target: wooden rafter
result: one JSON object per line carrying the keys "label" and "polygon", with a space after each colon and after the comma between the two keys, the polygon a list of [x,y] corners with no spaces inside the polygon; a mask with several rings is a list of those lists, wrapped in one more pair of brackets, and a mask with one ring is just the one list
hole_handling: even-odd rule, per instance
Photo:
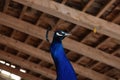
{"label": "wooden rafter", "polygon": [[0,80],[7,80],[1,76],[0,75]]}
{"label": "wooden rafter", "polygon": [[96,17],[100,17],[111,5],[117,0],[111,0],[102,10],[98,13]]}
{"label": "wooden rafter", "polygon": [[[48,62],[53,64],[53,60],[51,59],[50,54],[44,51],[33,47],[26,44],[20,42],[16,40],[6,37],[2,35],[0,37],[0,43],[6,45],[10,47],[12,47],[16,49],[24,52],[29,55],[36,57],[40,59]],[[74,64],[73,65],[77,73],[84,76],[88,77],[94,80],[97,80],[95,79],[100,80],[107,80],[105,79],[113,80],[111,78],[96,72],[87,68],[81,66],[77,64],[72,63]]]}
{"label": "wooden rafter", "polygon": [[41,66],[30,62],[26,60],[16,56],[12,55],[9,53],[5,52],[1,50],[0,49],[0,54],[2,54],[2,56],[0,56],[0,59],[6,60],[16,65],[20,66],[24,68],[28,68],[27,69],[41,74],[49,78],[54,79],[55,79],[56,75],[55,77],[55,72],[49,69],[45,68]]}
{"label": "wooden rafter", "polygon": [[[20,67],[29,71],[25,74],[25,79],[32,79],[39,80],[38,77],[42,80],[46,78],[55,79],[56,75],[55,74],[55,66],[49,52],[48,52],[50,44],[46,42],[45,33],[46,35],[46,28],[49,27],[48,24],[52,26],[52,30],[49,32],[49,36],[50,42],[52,41],[53,33],[55,30],[59,29],[67,31],[68,31],[73,34],[69,37],[63,40],[63,44],[65,49],[66,55],[72,62],[71,62],[77,74],[78,79],[84,80],[88,79],[95,80],[115,80],[120,78],[119,75],[120,64],[119,53],[120,49],[119,51],[120,38],[116,38],[120,36],[119,31],[118,25],[120,27],[119,23],[120,17],[118,13],[119,13],[119,3],[118,5],[119,0],[111,0],[106,2],[106,1],[101,2],[101,1],[90,0],[84,3],[85,5],[82,6],[78,5],[82,3],[78,0],[76,0],[72,4],[70,0],[61,0],[60,3],[58,1],[52,0],[41,0],[41,3],[37,0],[19,0],[21,1],[15,0],[5,0],[1,7],[0,7],[2,12],[0,12],[0,47],[1,51],[7,55],[4,59],[2,58],[6,55],[0,56],[0,60],[5,60],[7,63],[7,61],[16,66],[20,66],[15,69],[12,69],[13,71],[15,70],[19,72],[12,72],[15,74],[19,74],[20,75],[19,71]],[[32,65],[33,64],[34,64],[40,68],[41,67],[42,67],[47,70],[50,70],[49,76],[45,76],[46,73],[43,71],[40,72],[34,71],[38,69],[31,69],[23,65],[19,65],[16,61],[14,63],[12,59],[11,60],[8,56],[12,57],[13,56],[17,58],[24,58],[26,65],[26,61]],[[112,26],[117,24],[117,28],[111,29],[105,27],[106,24],[110,24],[110,26],[112,22]],[[0,68],[6,70],[2,67],[7,67],[11,70],[10,65],[9,67],[5,65],[0,64]],[[92,30],[91,32],[91,30],[96,27],[97,31],[96,35]],[[94,21],[90,18],[94,17],[94,19],[99,21]],[[89,17],[92,16],[88,14],[94,14],[95,12],[95,16]],[[79,15],[83,17],[75,17]],[[112,37],[111,34],[112,30],[114,30],[112,34]],[[48,3],[51,5],[46,5],[46,3]],[[82,10],[75,10],[79,8]],[[103,2],[107,3],[108,4],[103,4]],[[89,20],[85,21],[85,19],[86,18]],[[23,78],[24,74],[21,73]],[[106,19],[104,20],[100,19],[102,18]],[[45,11],[48,11],[49,8],[49,13]],[[16,15],[18,16],[14,17],[12,17]],[[94,22],[95,23],[90,23],[90,22]],[[101,22],[102,24],[102,29],[101,26]],[[115,58],[116,59],[111,59],[111,58]],[[22,2],[26,1],[26,3]],[[104,21],[106,22],[104,25]],[[5,69],[8,71],[10,70]],[[74,13],[77,12],[79,13]],[[94,24],[95,26],[92,25]],[[114,27],[109,27],[112,28]]]}
{"label": "wooden rafter", "polygon": [[92,5],[95,0],[90,0],[86,6],[84,7],[82,11],[84,12]]}
{"label": "wooden rafter", "polygon": [[19,18],[21,19],[24,15],[25,12],[27,8],[27,6],[24,6],[21,13]]}
{"label": "wooden rafter", "polygon": [[29,6],[36,9],[44,12],[55,16],[60,18],[71,22],[84,27],[92,30],[95,26],[97,29],[97,31],[101,33],[109,36],[113,38],[118,39],[120,40],[120,26],[116,24],[109,22],[106,21],[93,16],[89,15],[77,10],[71,8],[61,4],[55,2],[50,0],[40,0],[42,1],[36,0],[12,0],[17,2],[23,4],[27,6]]}
{"label": "wooden rafter", "polygon": [[[105,41],[96,46],[96,48],[98,48],[107,41],[105,39]],[[88,36],[91,36],[89,35],[93,33],[91,32],[92,33],[88,34],[86,38],[85,38],[80,42],[84,42],[87,37],[88,39]],[[83,59],[87,57],[83,57],[79,59],[76,63],[78,63]],[[99,63],[99,62],[98,61],[98,63]]]}
{"label": "wooden rafter", "polygon": [[117,15],[112,21],[112,22],[120,24],[120,15]]}
{"label": "wooden rafter", "polygon": [[8,6],[10,2],[10,0],[6,0],[5,3],[4,7],[3,12],[6,12],[8,8]]}
{"label": "wooden rafter", "polygon": [[[104,52],[97,49],[95,49],[86,45],[83,44],[75,41],[71,39],[67,38],[64,40],[64,47],[68,49],[83,55],[89,57],[93,59],[104,63],[110,65],[119,69],[120,69],[120,64],[119,66],[120,62],[120,59],[116,57],[112,56],[111,56],[108,54]],[[25,22],[12,17],[1,13],[0,15],[1,19],[0,17],[0,23],[12,28],[17,30],[28,34],[42,39],[45,40],[45,36],[46,30],[43,29],[38,27],[34,27],[34,25],[30,24]],[[71,42],[71,44],[67,43],[70,42]],[[114,59],[114,60],[111,59],[115,58]],[[7,17],[7,21],[6,19]],[[107,58],[104,58],[105,57]]]}
{"label": "wooden rafter", "polygon": [[[111,5],[112,7],[112,4],[117,0],[112,0],[99,12],[96,16],[96,17],[100,17]],[[92,34],[93,36],[93,32],[91,32],[80,42],[84,42],[84,41],[89,39]],[[83,59],[87,57],[83,57],[81,58],[76,62],[78,63]],[[102,43],[102,44],[106,42],[108,40],[112,38],[109,38],[107,39],[103,42]],[[100,44],[95,47],[98,48],[101,44],[100,42]],[[99,61],[95,66],[101,63]],[[90,1],[92,2],[91,5],[93,3],[92,0]],[[89,1],[88,6],[90,3]]]}
{"label": "wooden rafter", "polygon": [[23,78],[23,79],[30,80],[42,80],[44,79],[38,78],[36,77],[27,73],[23,73],[16,69],[10,67],[3,64],[0,64],[0,69],[2,69],[14,74],[15,74]]}

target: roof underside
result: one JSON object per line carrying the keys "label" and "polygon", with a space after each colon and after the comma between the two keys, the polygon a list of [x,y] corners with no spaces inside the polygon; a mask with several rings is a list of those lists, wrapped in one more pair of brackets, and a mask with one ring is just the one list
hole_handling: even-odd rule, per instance
{"label": "roof underside", "polygon": [[[45,34],[48,27],[52,25],[52,32],[59,29],[66,31],[72,34],[72,35],[64,39],[63,43],[65,50],[67,56],[72,63],[76,72],[78,79],[79,80],[120,80],[120,0],[0,0],[0,59],[17,67],[14,69],[5,65],[0,64],[0,68],[11,72],[21,76],[23,79],[34,80],[54,80],[56,77],[55,70],[55,66],[50,55],[49,46],[51,45],[45,39]],[[26,74],[19,72],[21,68],[26,70],[27,72]],[[93,29],[96,29],[96,33],[93,32]]]}

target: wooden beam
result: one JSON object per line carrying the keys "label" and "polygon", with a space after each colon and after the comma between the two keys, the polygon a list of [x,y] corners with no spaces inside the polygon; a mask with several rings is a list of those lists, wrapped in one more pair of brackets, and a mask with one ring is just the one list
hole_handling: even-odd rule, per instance
{"label": "wooden beam", "polygon": [[[96,17],[100,17],[111,5],[117,0],[112,0],[99,12],[96,16]],[[91,32],[80,42],[84,43],[84,40],[85,42],[88,38],[89,40],[89,37],[94,33],[92,32]],[[78,63],[85,58],[87,57],[83,57],[81,58],[76,62]],[[99,46],[98,44],[96,48],[97,48],[102,45],[101,44],[100,42]],[[107,41],[105,39],[105,41],[103,43]],[[98,63],[95,65],[99,64],[101,63]],[[109,38],[107,39],[112,39],[110,38]]]}
{"label": "wooden beam", "polygon": [[[83,55],[89,57],[93,59],[104,63],[112,66],[116,68],[120,69],[120,59],[114,56],[112,56],[104,52],[97,49],[95,49],[86,45],[83,44],[75,41],[71,39],[67,38],[65,38],[64,42],[63,40],[64,44],[63,42],[65,48],[73,51]],[[45,40],[46,40],[45,37],[46,30],[39,27],[37,27],[33,25],[28,23],[21,20],[19,20],[10,16],[0,13],[0,18],[1,16],[0,21],[0,23],[5,25],[9,27],[17,30],[28,34],[42,39]],[[52,38],[51,35],[50,38]],[[71,44],[68,43],[70,42]],[[37,53],[36,56],[38,55]],[[113,59],[115,60],[112,60]]]}
{"label": "wooden beam", "polygon": [[[98,63],[97,63],[91,67],[90,68],[92,69],[101,64],[100,62]],[[116,50],[115,52],[111,53],[111,55],[115,55],[117,51],[118,53],[120,50],[120,49]]]}
{"label": "wooden beam", "polygon": [[111,21],[117,24],[120,24],[120,15],[118,15]]}
{"label": "wooden beam", "polygon": [[[28,34],[34,36],[45,40],[44,32],[45,33],[47,32],[43,29],[33,25],[25,22],[19,19],[18,21],[18,19],[11,16],[9,16],[0,12],[0,24],[1,24],[5,25],[14,29]],[[5,18],[6,18],[6,19],[5,20]],[[29,26],[30,26],[30,27],[29,28]],[[37,28],[34,28],[35,27]],[[41,35],[41,33],[42,33],[42,34]]]}
{"label": "wooden beam", "polygon": [[[87,56],[88,58],[88,56],[93,59],[104,63],[114,67],[120,69],[120,59],[117,57],[111,55],[100,50],[96,49],[93,48],[82,44],[83,43],[79,43],[75,41],[71,40],[67,38],[66,38],[63,43],[65,46],[69,46],[70,47],[67,49],[71,49],[73,51],[79,52],[83,55]],[[65,43],[68,42],[72,43],[73,44]],[[76,46],[77,44],[77,48]]]}
{"label": "wooden beam", "polygon": [[23,19],[21,18],[23,17],[25,12],[27,8],[27,6],[24,6],[21,12],[19,19]]}
{"label": "wooden beam", "polygon": [[84,12],[92,5],[95,0],[89,0],[88,4],[84,7],[82,11]]}
{"label": "wooden beam", "polygon": [[18,75],[19,76],[23,78],[21,79],[32,80],[42,80],[44,79],[38,78],[36,77],[27,73],[23,73],[18,70],[7,66],[2,64],[0,64],[0,69],[2,69],[14,74]]}
{"label": "wooden beam", "polygon": [[[31,46],[18,41],[11,38],[6,37],[2,35],[0,35],[0,43],[8,46],[16,49],[22,51],[27,54],[38,58],[42,60],[46,61],[53,64],[53,60],[51,59],[50,54],[42,50],[35,48]],[[77,74],[85,76],[94,80],[114,80],[112,79],[111,78],[96,72],[87,68],[81,66],[77,64],[72,63],[75,69],[76,73],[79,73]]]}
{"label": "wooden beam", "polygon": [[64,4],[68,1],[66,0],[64,0],[60,3]]}
{"label": "wooden beam", "polygon": [[97,32],[104,34],[113,38],[118,39],[120,40],[120,26],[118,25],[104,20],[87,14],[82,12],[75,9],[73,9],[69,7],[62,4],[58,3],[54,1],[48,0],[12,0],[14,1],[22,4],[33,8],[44,12],[54,16],[58,17],[62,19],[73,23],[84,27],[89,29],[93,30],[94,26],[95,27],[97,28]]}
{"label": "wooden beam", "polygon": [[5,52],[1,50],[0,49],[0,54],[2,54],[0,57],[0,59],[6,60],[14,64],[22,67],[35,72],[43,75],[49,78],[54,79],[56,78],[55,73],[55,72],[49,69],[43,67],[34,63],[32,63],[24,59],[17,56],[15,56],[9,53]]}
{"label": "wooden beam", "polygon": [[7,10],[9,6],[10,0],[5,0],[5,3],[3,11],[5,13]]}
{"label": "wooden beam", "polygon": [[120,46],[120,40],[117,40],[113,39],[111,40],[119,44]]}
{"label": "wooden beam", "polygon": [[1,74],[0,76],[0,80],[6,80]]}
{"label": "wooden beam", "polygon": [[0,76],[0,80],[7,80],[5,79],[4,78]]}
{"label": "wooden beam", "polygon": [[[21,51],[29,55],[33,56],[46,61],[50,63],[53,63],[53,61],[52,58],[50,57],[50,55],[48,55],[49,53],[46,53],[45,51],[33,47],[27,44],[24,43],[21,43],[20,41],[15,40],[11,38],[9,38],[0,34],[0,43],[8,46],[14,48],[14,49]],[[7,43],[6,41],[8,41]],[[7,39],[9,39],[7,40]]]}
{"label": "wooden beam", "polygon": [[107,9],[108,11],[108,8],[117,0],[111,0],[102,10],[98,13],[96,17],[100,17]]}

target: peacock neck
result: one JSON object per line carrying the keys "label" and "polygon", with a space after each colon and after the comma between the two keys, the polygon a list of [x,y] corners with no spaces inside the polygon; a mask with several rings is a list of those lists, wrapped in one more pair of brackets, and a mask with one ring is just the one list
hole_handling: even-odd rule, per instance
{"label": "peacock neck", "polygon": [[56,40],[58,41],[54,40],[53,41],[51,45],[51,48],[50,48],[53,59],[54,60],[57,72],[57,80],[77,80],[75,74],[74,70],[73,70],[72,66],[66,56],[62,45],[62,41],[58,40],[60,41]]}

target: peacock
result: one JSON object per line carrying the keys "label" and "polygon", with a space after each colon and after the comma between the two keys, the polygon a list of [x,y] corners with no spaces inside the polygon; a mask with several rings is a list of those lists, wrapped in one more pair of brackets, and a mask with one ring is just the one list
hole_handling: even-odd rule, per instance
{"label": "peacock", "polygon": [[[66,31],[58,30],[54,32],[54,34],[52,42],[50,46],[50,49],[51,55],[54,61],[56,69],[57,76],[56,80],[77,80],[77,78],[74,70],[70,62],[66,56],[65,53],[62,43],[62,40],[67,36],[71,34],[64,32]],[[48,36],[46,38],[48,41],[48,37],[47,39]],[[46,33],[48,34],[48,32]]]}

